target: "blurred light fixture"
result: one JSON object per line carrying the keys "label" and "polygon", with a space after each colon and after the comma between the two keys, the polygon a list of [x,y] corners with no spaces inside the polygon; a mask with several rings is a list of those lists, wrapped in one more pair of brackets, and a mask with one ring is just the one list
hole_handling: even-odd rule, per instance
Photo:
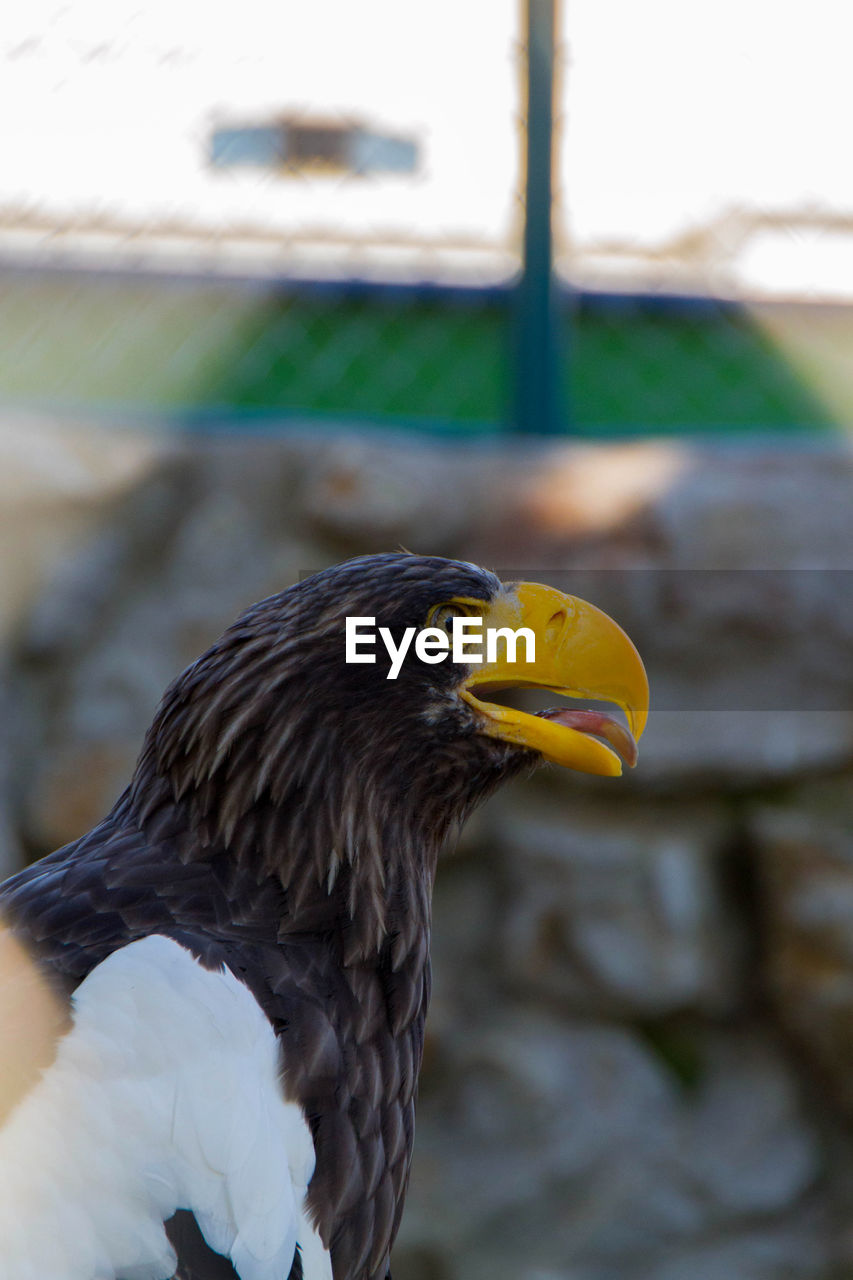
{"label": "blurred light fixture", "polygon": [[413,139],[378,131],[358,121],[311,119],[282,116],[265,122],[224,124],[215,126],[210,136],[209,161],[213,168],[253,167],[274,170],[283,176],[298,175],[307,171],[359,175],[378,173],[411,173],[417,168],[418,146]]}

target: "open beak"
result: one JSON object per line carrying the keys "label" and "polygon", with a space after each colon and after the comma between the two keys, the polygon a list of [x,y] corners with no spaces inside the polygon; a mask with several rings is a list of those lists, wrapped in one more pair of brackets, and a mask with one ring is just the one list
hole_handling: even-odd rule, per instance
{"label": "open beak", "polygon": [[[556,764],[591,774],[617,776],[622,773],[622,761],[633,767],[637,757],[637,741],[645,728],[649,703],[648,682],[642,661],[629,638],[611,618],[587,602],[540,584],[509,583],[483,615],[484,636],[492,629],[528,629],[533,633],[535,654],[528,663],[524,637],[520,637],[513,655],[505,637],[498,635],[494,659],[475,666],[461,686],[461,696],[478,712],[482,722],[482,733],[534,750]],[[626,715],[628,728],[606,713],[562,706],[534,715],[488,701],[482,695],[504,689],[525,687],[546,689],[568,697],[615,703]]]}

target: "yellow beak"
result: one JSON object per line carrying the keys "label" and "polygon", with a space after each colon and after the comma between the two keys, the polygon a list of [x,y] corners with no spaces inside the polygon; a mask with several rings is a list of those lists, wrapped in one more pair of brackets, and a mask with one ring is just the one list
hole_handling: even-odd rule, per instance
{"label": "yellow beak", "polygon": [[[649,686],[643,664],[631,640],[611,618],[587,602],[540,584],[510,583],[483,615],[484,635],[491,629],[530,629],[536,644],[532,662],[526,661],[525,642],[521,637],[513,656],[504,636],[497,636],[493,658],[475,666],[462,685],[461,696],[479,713],[484,734],[535,750],[554,763],[583,772],[613,777],[622,774],[621,755],[630,766],[636,762],[636,743],[645,728],[649,703]],[[622,709],[628,719],[628,730],[613,718],[600,712],[561,708],[543,715],[533,715],[481,699],[482,694],[508,688],[537,687],[570,697],[610,702]],[[598,740],[603,736],[611,746]]]}

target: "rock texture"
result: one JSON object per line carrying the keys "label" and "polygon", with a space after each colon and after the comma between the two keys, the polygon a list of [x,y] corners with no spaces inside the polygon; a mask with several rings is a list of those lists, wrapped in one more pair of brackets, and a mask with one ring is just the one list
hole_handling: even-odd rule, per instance
{"label": "rock texture", "polygon": [[847,1115],[853,1116],[853,871],[853,788],[847,778],[798,787],[772,804],[757,809],[752,818],[760,891],[762,949],[769,993],[781,1023],[791,1032],[801,1051]]}
{"label": "rock texture", "polygon": [[496,802],[507,811],[493,842],[503,853],[505,900],[511,905],[499,934],[498,961],[511,986],[522,994],[532,990],[574,1012],[650,1018],[693,1008],[712,1013],[730,1011],[738,1001],[737,979],[738,937],[720,881],[717,867],[728,832],[712,805],[699,803],[672,810],[654,802],[621,804],[603,827],[600,807],[587,801],[567,806],[565,799],[539,795],[533,788],[523,802]]}
{"label": "rock texture", "polygon": [[650,669],[654,710],[636,773],[616,784],[547,771],[499,796],[468,826],[459,852],[443,864],[435,895],[435,977],[410,1204],[396,1253],[394,1280],[839,1280],[853,1272],[853,859],[853,456],[840,445],[795,449],[644,444],[594,448],[556,444],[464,446],[335,433],[158,445],[132,485],[105,487],[86,536],[55,540],[54,577],[19,609],[5,646],[0,833],[33,856],[70,839],[100,817],[125,781],[162,688],[248,603],[319,567],[353,554],[396,546],[475,559],[511,576],[550,581],[608,608],[633,635]]}

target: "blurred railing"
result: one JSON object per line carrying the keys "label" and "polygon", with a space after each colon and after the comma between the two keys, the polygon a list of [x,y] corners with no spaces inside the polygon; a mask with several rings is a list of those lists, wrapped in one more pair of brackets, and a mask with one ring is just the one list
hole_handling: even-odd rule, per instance
{"label": "blurred railing", "polygon": [[[556,0],[472,0],[463,9],[440,0],[427,26],[384,0],[357,7],[322,0],[307,10],[250,0],[239,29],[219,20],[198,27],[188,7],[154,3],[144,13],[84,0],[69,10],[20,10],[2,43],[6,114],[26,126],[0,143],[0,402],[110,417],[158,418],[174,425],[276,423],[295,417],[485,434],[501,430],[566,431],[580,436],[755,430],[820,430],[853,416],[853,376],[846,373],[853,318],[842,291],[815,289],[808,279],[774,290],[768,265],[805,245],[831,284],[853,242],[853,216],[840,189],[804,202],[789,193],[723,197],[712,207],[697,185],[698,161],[671,200],[662,184],[667,146],[678,161],[675,136],[656,141],[632,116],[663,109],[667,85],[655,87],[650,59],[675,17],[657,0],[610,31],[600,9],[583,0],[564,12]],[[673,117],[693,115],[699,147],[704,119],[679,67],[670,66]],[[598,84],[608,59],[615,59],[622,80]],[[644,57],[648,75],[631,81]]]}

